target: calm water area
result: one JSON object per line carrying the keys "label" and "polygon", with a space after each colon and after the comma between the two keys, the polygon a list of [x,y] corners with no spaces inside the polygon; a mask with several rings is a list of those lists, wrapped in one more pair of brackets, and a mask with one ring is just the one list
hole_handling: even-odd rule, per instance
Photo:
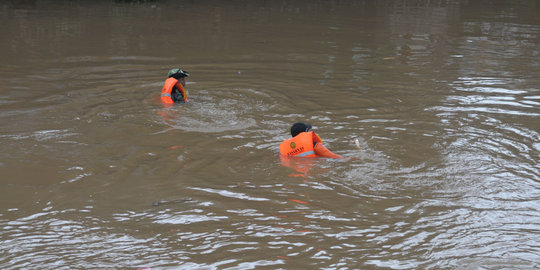
{"label": "calm water area", "polygon": [[[0,1],[0,269],[329,269],[540,269],[540,4],[538,0],[508,1],[391,1],[234,0],[230,1]],[[280,141],[290,138],[289,127],[296,121],[311,123],[328,148],[346,159],[281,159],[279,152]],[[181,67],[192,73],[186,83],[191,103],[164,107],[158,99],[169,68]]]}

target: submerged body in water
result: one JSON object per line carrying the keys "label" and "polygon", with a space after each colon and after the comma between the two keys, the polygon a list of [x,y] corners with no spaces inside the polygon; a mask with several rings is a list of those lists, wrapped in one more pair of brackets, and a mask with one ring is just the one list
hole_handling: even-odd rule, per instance
{"label": "submerged body in water", "polygon": [[338,158],[342,158],[342,156],[336,154],[331,151],[324,146],[322,141],[320,137],[311,130],[312,126],[301,122],[296,122],[291,128],[291,132],[292,138],[283,141],[280,145],[280,151],[282,155],[290,157],[292,156],[299,157],[315,157]]}
{"label": "submerged body in water", "polygon": [[161,99],[162,103],[170,105],[176,103],[184,103],[188,101],[187,93],[185,89],[185,78],[189,76],[189,72],[183,70],[179,68],[169,70],[168,77],[165,82],[161,92]]}

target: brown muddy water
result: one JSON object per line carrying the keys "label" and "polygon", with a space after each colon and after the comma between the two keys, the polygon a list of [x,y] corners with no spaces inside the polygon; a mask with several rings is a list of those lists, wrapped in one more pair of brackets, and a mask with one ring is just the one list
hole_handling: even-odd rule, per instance
{"label": "brown muddy water", "polygon": [[[540,1],[33,1],[0,1],[0,185],[0,269],[140,269],[407,269],[538,269],[540,260]],[[289,137],[288,128],[296,121],[310,122],[330,150],[345,156],[345,160],[313,159],[281,162],[278,143]],[[159,101],[159,94],[169,68],[182,67],[191,72],[187,86],[192,103],[165,108]]]}

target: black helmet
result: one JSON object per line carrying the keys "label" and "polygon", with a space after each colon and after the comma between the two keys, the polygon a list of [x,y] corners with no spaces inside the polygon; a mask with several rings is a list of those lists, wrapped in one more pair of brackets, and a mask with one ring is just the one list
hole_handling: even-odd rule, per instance
{"label": "black helmet", "polygon": [[299,133],[303,132],[307,132],[313,127],[309,124],[307,124],[300,122],[294,123],[290,130],[292,137],[294,137],[298,135]]}
{"label": "black helmet", "polygon": [[177,76],[181,78],[187,77],[191,74],[187,71],[185,71],[179,68],[173,68],[175,69],[171,69],[168,74],[168,77]]}

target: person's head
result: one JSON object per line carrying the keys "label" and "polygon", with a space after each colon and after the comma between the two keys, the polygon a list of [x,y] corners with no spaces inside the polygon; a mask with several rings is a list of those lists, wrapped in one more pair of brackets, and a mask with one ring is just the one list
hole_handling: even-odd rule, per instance
{"label": "person's head", "polygon": [[179,68],[173,68],[175,69],[171,69],[168,74],[168,77],[172,77],[176,79],[181,82],[182,85],[185,86],[185,78],[189,76],[191,74],[187,71],[183,70]]}
{"label": "person's head", "polygon": [[296,122],[298,123],[293,124],[290,130],[292,137],[294,137],[301,133],[302,132],[307,132],[313,127],[309,124],[307,124],[300,122]]}

